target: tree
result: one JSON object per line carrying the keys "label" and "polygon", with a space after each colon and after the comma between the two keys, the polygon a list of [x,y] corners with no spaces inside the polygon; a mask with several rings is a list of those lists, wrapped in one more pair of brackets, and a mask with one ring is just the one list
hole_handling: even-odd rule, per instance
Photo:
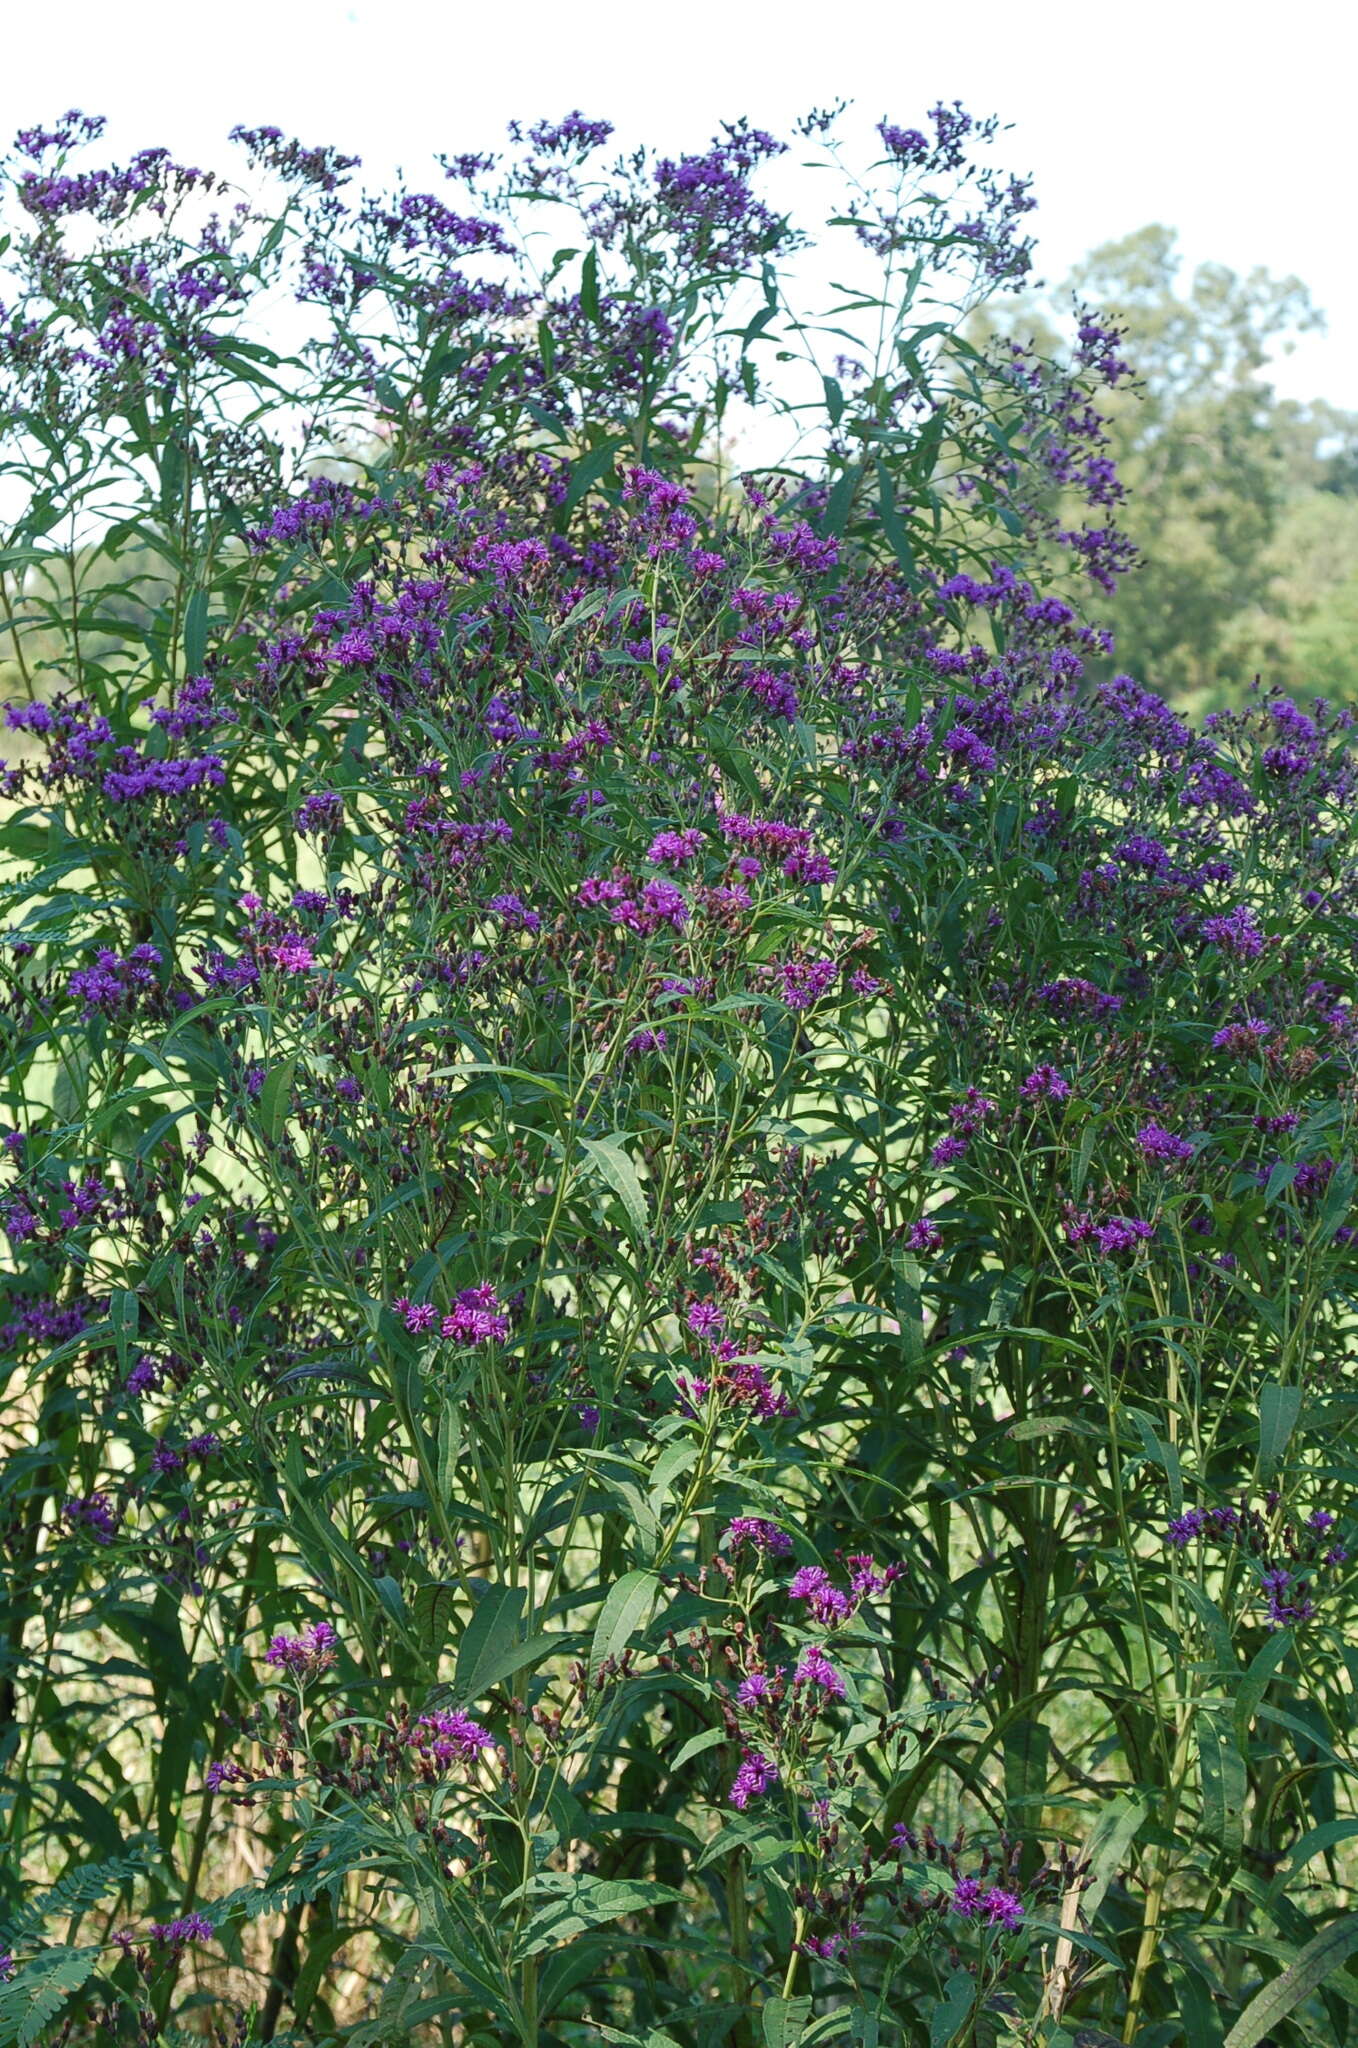
{"label": "tree", "polygon": [[1234,696],[1263,668],[1269,680],[1306,688],[1306,657],[1335,636],[1315,621],[1358,569],[1358,549],[1335,499],[1358,486],[1358,419],[1323,402],[1307,406],[1277,399],[1264,374],[1274,353],[1324,322],[1301,282],[1256,269],[1242,275],[1221,264],[1200,264],[1184,287],[1176,233],[1163,225],[1151,225],[1091,252],[1047,303],[1033,297],[1011,311],[1012,332],[1056,335],[1048,309],[1072,298],[1098,308],[1121,327],[1134,378],[1106,398],[1113,452],[1130,497],[1125,523],[1142,559],[1106,607],[1116,638],[1116,664],[1177,693]]}

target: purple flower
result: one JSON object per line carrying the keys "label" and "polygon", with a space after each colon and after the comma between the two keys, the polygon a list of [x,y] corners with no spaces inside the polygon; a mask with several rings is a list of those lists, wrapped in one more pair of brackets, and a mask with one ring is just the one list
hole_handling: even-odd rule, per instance
{"label": "purple flower", "polygon": [[337,792],[325,791],[308,796],[299,808],[295,820],[295,828],[299,836],[305,837],[313,833],[320,837],[335,833],[343,823],[344,811],[343,799]]}
{"label": "purple flower", "polygon": [[877,131],[887,152],[898,161],[909,164],[920,163],[929,153],[930,145],[925,135],[915,129],[905,129],[884,120],[877,125]]}
{"label": "purple flower", "polygon": [[486,906],[488,911],[500,917],[508,929],[535,933],[541,929],[541,917],[539,913],[526,907],[516,894],[505,893],[490,897]]}
{"label": "purple flower", "polygon": [[451,1314],[444,1318],[441,1325],[441,1334],[447,1340],[466,1345],[500,1341],[509,1335],[510,1322],[491,1285],[487,1284],[459,1291]]}
{"label": "purple flower", "polygon": [[685,1318],[688,1329],[694,1334],[710,1341],[715,1341],[725,1328],[726,1318],[724,1313],[715,1303],[708,1301],[695,1301],[690,1305]]}
{"label": "purple flower", "polygon": [[793,1539],[774,1524],[759,1517],[736,1517],[731,1520],[725,1533],[728,1545],[733,1552],[748,1544],[763,1555],[770,1557],[789,1557],[793,1550]]}
{"label": "purple flower", "polygon": [[949,1904],[949,1909],[965,1918],[972,1918],[982,1906],[983,1887],[980,1881],[974,1878],[960,1878],[956,1882]]}
{"label": "purple flower", "polygon": [[1249,1018],[1244,1021],[1230,1024],[1219,1029],[1213,1036],[1212,1043],[1214,1049],[1225,1049],[1249,1058],[1257,1053],[1263,1040],[1272,1033],[1273,1026],[1261,1019]]}
{"label": "purple flower", "polygon": [[107,1494],[101,1490],[87,1496],[67,1498],[63,1508],[63,1516],[73,1529],[84,1529],[101,1548],[110,1545],[118,1533],[120,1518],[112,1507]]}
{"label": "purple flower", "polygon": [[652,878],[642,885],[641,903],[647,928],[654,929],[660,922],[668,922],[675,930],[683,930],[688,920],[689,906],[681,890],[671,882]]}
{"label": "purple flower", "polygon": [[1066,977],[1040,984],[1034,997],[1055,1013],[1068,1016],[1083,1015],[1098,1018],[1116,1013],[1122,1006],[1122,998],[1102,991],[1083,977]]}
{"label": "purple flower", "polygon": [[806,1600],[817,1620],[829,1625],[848,1618],[853,1611],[854,1604],[848,1595],[833,1585],[828,1572],[823,1566],[806,1566],[799,1569],[788,1586],[788,1597],[795,1600]]}
{"label": "purple flower", "polygon": [[778,1780],[779,1773],[776,1766],[759,1750],[745,1749],[743,1753],[743,1760],[729,1793],[729,1803],[744,1812],[752,1799],[762,1797]]}
{"label": "purple flower", "polygon": [[83,1003],[82,1015],[87,1020],[100,1013],[111,1014],[134,1005],[157,989],[157,979],[153,969],[162,962],[162,954],[152,944],[137,945],[124,959],[107,948],[98,950],[94,966],[73,972],[68,985],[68,993]]}
{"label": "purple flower", "polygon": [[681,865],[693,859],[702,849],[703,835],[700,829],[692,827],[679,831],[663,830],[654,836],[645,858],[651,863]]}
{"label": "purple flower", "polygon": [[909,1250],[919,1253],[933,1253],[942,1248],[943,1234],[938,1225],[928,1218],[919,1218],[910,1225],[906,1234],[906,1245]]}
{"label": "purple flower", "polygon": [[[528,139],[536,149],[546,154],[569,154],[586,153],[603,145],[614,134],[613,125],[607,121],[586,119],[577,108],[556,123],[542,120],[532,125],[527,132]],[[523,141],[523,132],[518,122],[512,122],[509,128],[510,137],[517,142]]]}
{"label": "purple flower", "polygon": [[990,1887],[979,1902],[990,1924],[1014,1931],[1023,1921],[1024,1911],[1021,1901],[1015,1894],[999,1887]]}
{"label": "purple flower", "polygon": [[847,1694],[844,1678],[826,1656],[823,1648],[817,1645],[809,1645],[803,1650],[794,1674],[794,1683],[814,1687],[832,1698],[841,1699]]}
{"label": "purple flower", "polygon": [[1240,906],[1228,913],[1208,919],[1201,925],[1201,935],[1204,941],[1216,945],[1232,958],[1244,961],[1257,959],[1264,949],[1265,940],[1247,906]]}
{"label": "purple flower", "polygon": [[949,1108],[949,1118],[956,1131],[965,1137],[973,1136],[994,1112],[996,1105],[991,1099],[984,1097],[974,1086],[968,1088],[964,1097]]}
{"label": "purple flower", "polygon": [[494,1740],[484,1727],[459,1710],[441,1711],[419,1717],[415,1723],[411,1738],[412,1746],[442,1769],[454,1762],[473,1758],[482,1750],[494,1747]]}
{"label": "purple flower", "polygon": [[736,1698],[738,1703],[747,1707],[761,1705],[772,1696],[772,1684],[766,1673],[756,1672],[747,1676],[737,1690]]}
{"label": "purple flower", "polygon": [[149,1930],[150,1937],[157,1942],[176,1948],[181,1948],[191,1943],[206,1942],[212,1938],[213,1924],[202,1914],[192,1913],[167,1923],[151,1923]]}
{"label": "purple flower", "polygon": [[299,973],[308,971],[315,966],[315,957],[310,944],[305,938],[297,934],[287,934],[264,949],[278,967],[287,973]]}
{"label": "purple flower", "polygon": [[783,863],[783,873],[789,879],[802,884],[828,886],[836,879],[837,870],[825,855],[817,852],[793,852]]}
{"label": "purple flower", "polygon": [[1190,1142],[1171,1133],[1156,1121],[1149,1121],[1136,1132],[1137,1146],[1147,1161],[1168,1166],[1177,1165],[1192,1159],[1193,1148]]}
{"label": "purple flower", "polygon": [[1024,1079],[1019,1088],[1020,1099],[1029,1103],[1044,1100],[1061,1103],[1071,1096],[1071,1084],[1053,1065],[1045,1064],[1036,1068]]}
{"label": "purple flower", "polygon": [[1116,1217],[1094,1228],[1093,1235],[1103,1255],[1110,1255],[1133,1250],[1138,1243],[1149,1240],[1154,1234],[1153,1226],[1145,1220],[1136,1218]]}
{"label": "purple flower", "polygon": [[232,1785],[248,1782],[248,1774],[237,1761],[228,1758],[210,1763],[205,1773],[204,1784],[207,1791],[215,1792]]}
{"label": "purple flower", "polygon": [[137,1396],[153,1391],[161,1384],[164,1368],[151,1354],[143,1354],[138,1358],[129,1372],[125,1384],[126,1390],[130,1395]]}
{"label": "purple flower", "polygon": [[272,1637],[264,1661],[281,1672],[290,1674],[306,1682],[335,1663],[339,1639],[331,1624],[321,1621],[307,1627],[297,1636],[279,1633]]}
{"label": "purple flower", "polygon": [[777,965],[776,970],[782,981],[781,995],[788,1008],[794,1011],[803,1011],[813,1006],[833,985],[838,972],[835,962],[827,957],[811,962],[791,961]]}

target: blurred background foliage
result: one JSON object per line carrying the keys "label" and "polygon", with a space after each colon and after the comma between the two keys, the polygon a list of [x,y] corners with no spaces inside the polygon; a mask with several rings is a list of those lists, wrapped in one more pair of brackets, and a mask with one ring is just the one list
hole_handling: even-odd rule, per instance
{"label": "blurred background foliage", "polygon": [[1257,674],[1269,685],[1345,698],[1352,696],[1352,650],[1358,622],[1358,416],[1319,400],[1306,405],[1276,397],[1267,378],[1271,357],[1324,320],[1301,281],[1207,263],[1186,276],[1175,230],[1156,223],[1093,250],[1059,286],[1006,303],[994,302],[973,318],[976,336],[1008,333],[1060,354],[1071,299],[1101,306],[1126,328],[1125,354],[1137,380],[1107,395],[1112,451],[1129,492],[1124,523],[1142,558],[1103,609],[1116,634],[1116,667],[1154,681],[1157,690],[1204,708],[1241,701]]}

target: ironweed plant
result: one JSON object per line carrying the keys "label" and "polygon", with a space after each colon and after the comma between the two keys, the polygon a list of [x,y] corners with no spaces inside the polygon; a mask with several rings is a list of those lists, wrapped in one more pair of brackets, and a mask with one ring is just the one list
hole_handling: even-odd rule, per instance
{"label": "ironweed plant", "polygon": [[[1131,678],[1097,681],[1109,647],[1052,579],[1111,581],[1127,563],[1094,395],[1126,374],[1115,332],[1083,313],[1075,371],[967,347],[955,321],[1024,273],[1026,189],[974,164],[990,128],[943,106],[848,182],[830,229],[880,273],[818,325],[793,290],[798,231],[759,195],[772,138],[736,124],[700,154],[596,168],[610,131],[577,115],[516,134],[508,161],[448,159],[453,195],[347,196],[352,161],[255,130],[245,144],[286,193],[276,209],[150,151],[123,168],[75,168],[99,125],[75,115],[16,144],[2,353],[13,511],[0,564],[12,697],[3,788],[6,1275],[0,2042],[815,2048],[1341,2043],[1352,2037],[1353,1467],[1355,761],[1347,716],[1270,696],[1195,729]],[[720,446],[731,394],[801,434],[804,453],[736,484]],[[1058,532],[1042,506],[1076,477],[1090,518]],[[833,117],[814,116],[800,142],[832,166]]]}

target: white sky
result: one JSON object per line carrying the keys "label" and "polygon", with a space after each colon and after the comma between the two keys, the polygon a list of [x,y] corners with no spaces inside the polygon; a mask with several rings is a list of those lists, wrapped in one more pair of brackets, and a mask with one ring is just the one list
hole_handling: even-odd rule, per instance
{"label": "white sky", "polygon": [[109,115],[112,152],[163,143],[188,160],[227,166],[226,132],[235,122],[266,123],[358,153],[378,178],[400,163],[422,186],[434,183],[433,152],[495,147],[509,118],[555,117],[574,107],[615,121],[621,142],[650,141],[668,150],[702,148],[720,119],[744,114],[777,132],[809,105],[849,97],[864,118],[914,123],[939,96],[1011,122],[995,161],[1036,179],[1039,271],[1054,279],[1091,246],[1158,219],[1179,228],[1187,258],[1296,273],[1328,316],[1328,335],[1305,340],[1274,372],[1279,390],[1358,408],[1358,236],[1354,236],[1354,90],[1358,41],[1354,0],[1176,0],[1117,6],[1106,0],[930,0],[819,0],[670,0],[242,0],[0,1],[0,138],[73,106]]}

